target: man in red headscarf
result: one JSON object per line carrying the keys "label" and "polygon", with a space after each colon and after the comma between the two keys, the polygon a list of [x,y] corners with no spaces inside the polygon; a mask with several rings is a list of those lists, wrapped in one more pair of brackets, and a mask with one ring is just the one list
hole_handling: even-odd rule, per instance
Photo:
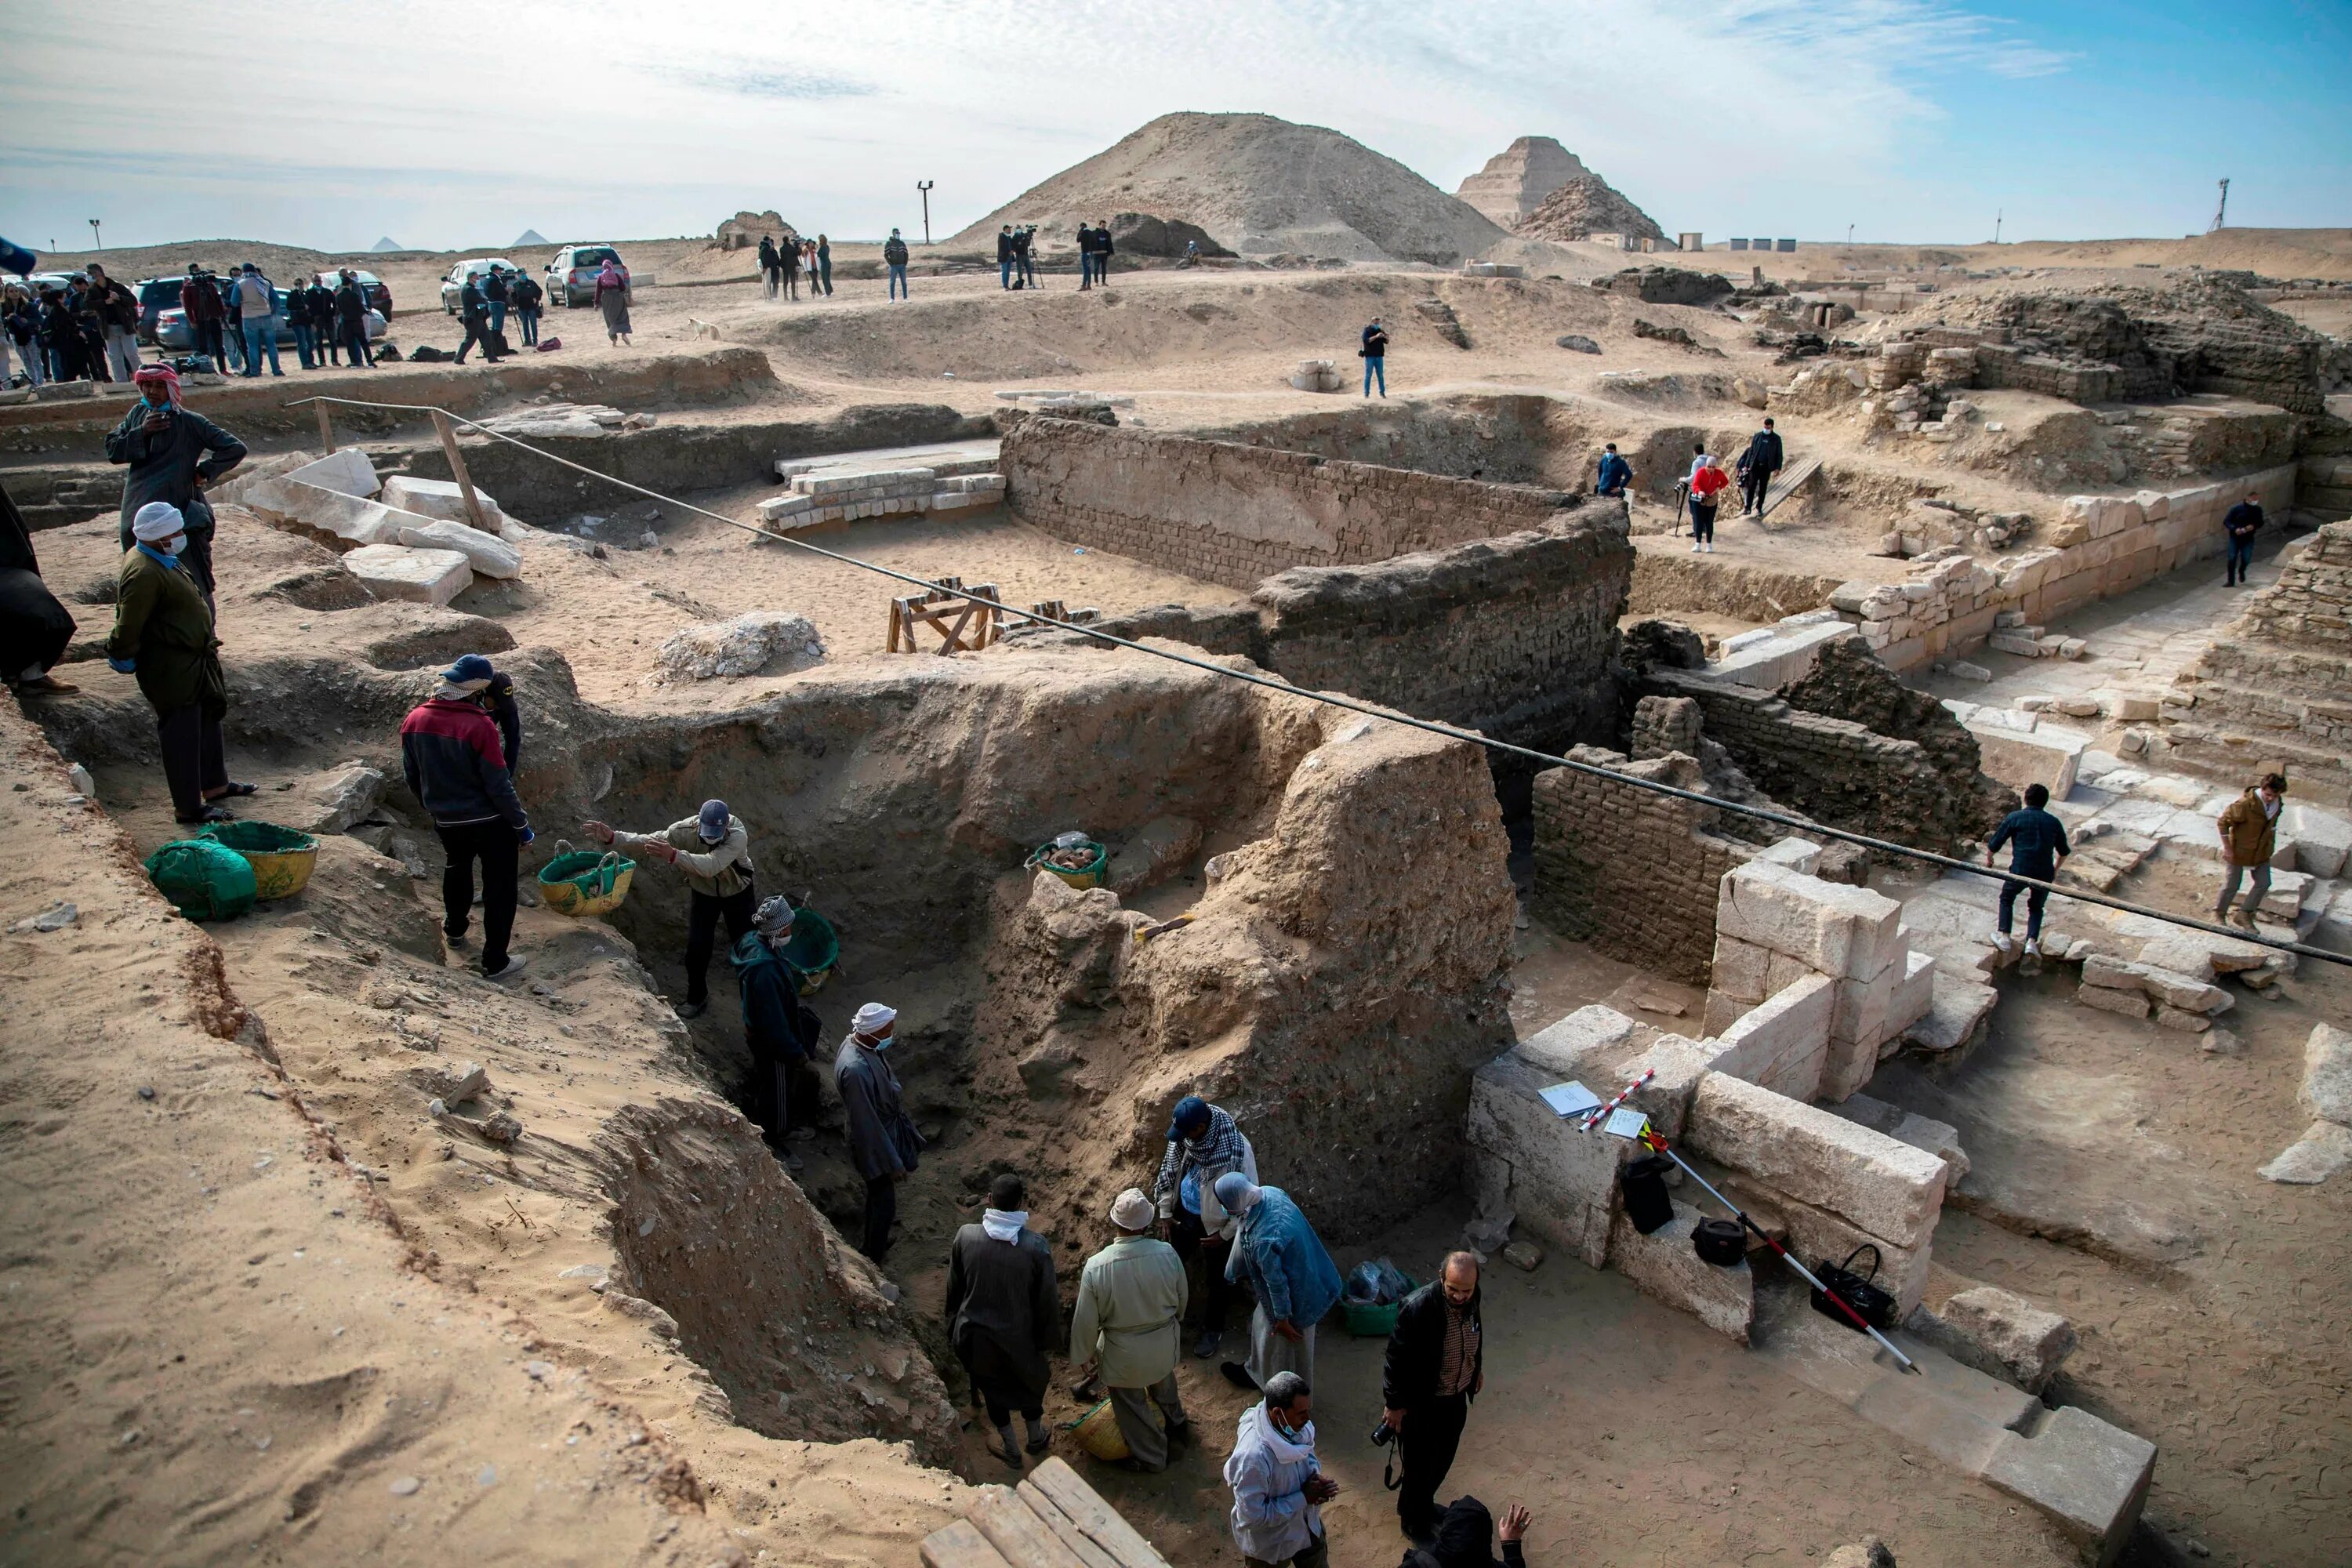
{"label": "man in red headscarf", "polygon": [[152,501],[165,501],[180,510],[185,521],[186,542],[180,559],[209,606],[215,591],[211,552],[215,520],[202,489],[247,456],[244,443],[182,405],[179,378],[168,365],[143,366],[132,378],[142,396],[104,442],[110,462],[128,466],[121,507],[121,541],[126,553],[133,548],[132,521],[142,507]]}

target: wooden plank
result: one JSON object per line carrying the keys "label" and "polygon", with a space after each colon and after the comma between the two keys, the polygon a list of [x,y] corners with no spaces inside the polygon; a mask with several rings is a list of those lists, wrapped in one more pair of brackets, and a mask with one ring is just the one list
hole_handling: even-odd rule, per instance
{"label": "wooden plank", "polygon": [[1029,1479],[1092,1540],[1108,1552],[1122,1568],[1170,1568],[1165,1559],[1065,1461],[1057,1456],[1047,1458],[1030,1473]]}
{"label": "wooden plank", "polygon": [[1762,517],[1768,518],[1772,510],[1796,490],[1808,482],[1821,467],[1822,458],[1817,456],[1806,459],[1786,472],[1769,488],[1761,508]]}
{"label": "wooden plank", "polygon": [[333,436],[329,406],[323,400],[313,404],[320,440],[325,452],[331,455],[337,450]]}
{"label": "wooden plank", "polygon": [[1048,1497],[1032,1482],[1024,1479],[1015,1488],[1018,1497],[1090,1568],[1122,1568],[1117,1560],[1093,1541]]}
{"label": "wooden plank", "polygon": [[445,413],[436,408],[431,414],[439,443],[463,496],[471,525],[478,530],[496,534],[498,531],[486,521],[481,504],[461,455],[452,424]]}
{"label": "wooden plank", "polygon": [[1083,1560],[1011,1489],[998,1485],[982,1488],[980,1497],[966,1516],[1013,1568],[1087,1568]]}
{"label": "wooden plank", "polygon": [[999,1551],[967,1520],[958,1520],[931,1533],[920,1543],[919,1557],[926,1568],[1012,1568]]}

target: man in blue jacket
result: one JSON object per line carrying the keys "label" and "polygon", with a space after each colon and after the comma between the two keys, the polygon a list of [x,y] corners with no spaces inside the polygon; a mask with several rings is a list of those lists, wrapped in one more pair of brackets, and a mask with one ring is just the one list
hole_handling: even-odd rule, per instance
{"label": "man in blue jacket", "polygon": [[[1994,855],[2006,842],[2012,850],[2011,871],[2045,882],[2054,879],[2058,868],[2072,851],[2062,821],[2045,809],[2050,795],[2045,786],[2034,783],[2024,791],[2024,808],[2007,815],[1988,840],[1986,865],[1991,867]],[[2011,934],[2014,903],[2021,891],[2028,894],[2028,927],[2024,951],[2027,955],[2040,957],[2039,938],[2048,889],[2012,879],[2004,881],[2000,897],[1996,945],[2005,953],[2014,946]]]}
{"label": "man in blue jacket", "polygon": [[1228,1212],[1243,1216],[1241,1227],[1229,1254],[1225,1272],[1228,1282],[1248,1281],[1257,1300],[1251,1324],[1251,1352],[1248,1363],[1222,1363],[1221,1372],[1237,1386],[1262,1390],[1277,1372],[1291,1371],[1312,1383],[1316,1326],[1339,1299],[1343,1285],[1335,1263],[1301,1211],[1281,1188],[1254,1185],[1240,1171],[1231,1171],[1213,1183],[1213,1194]]}
{"label": "man in blue jacket", "polygon": [[1634,476],[1630,465],[1619,453],[1614,442],[1606,445],[1598,468],[1596,493],[1607,497],[1622,497]]}
{"label": "man in blue jacket", "polygon": [[478,858],[483,868],[483,974],[489,979],[508,979],[523,969],[524,956],[509,951],[517,898],[520,852],[534,837],[511,780],[498,727],[486,704],[486,693],[497,673],[487,657],[468,654],[443,672],[433,697],[409,712],[401,728],[404,773],[408,786],[429,814],[448,857],[443,880],[445,935],[453,950],[465,946],[474,891],[473,864]]}

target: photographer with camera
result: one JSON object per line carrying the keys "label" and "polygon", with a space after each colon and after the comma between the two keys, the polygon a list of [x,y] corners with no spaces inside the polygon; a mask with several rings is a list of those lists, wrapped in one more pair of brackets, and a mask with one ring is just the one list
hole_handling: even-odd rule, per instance
{"label": "photographer with camera", "polygon": [[1438,1520],[1433,1498],[1454,1459],[1469,1405],[1484,1385],[1479,1262],[1474,1254],[1459,1250],[1446,1257],[1439,1281],[1415,1290],[1403,1300],[1388,1344],[1383,1369],[1383,1422],[1373,1441],[1396,1440],[1402,1468],[1397,1510],[1405,1534],[1420,1542],[1429,1540]]}

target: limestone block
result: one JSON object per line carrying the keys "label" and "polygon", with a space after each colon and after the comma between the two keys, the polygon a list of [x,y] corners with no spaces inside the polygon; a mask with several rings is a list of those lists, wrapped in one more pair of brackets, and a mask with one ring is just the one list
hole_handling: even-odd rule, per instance
{"label": "limestone block", "polygon": [[1518,1043],[1515,1049],[1520,1058],[1538,1070],[1557,1073],[1561,1079],[1578,1079],[1605,1098],[1608,1092],[1593,1079],[1605,1073],[1630,1043],[1635,1022],[1607,1006],[1592,1005],[1580,1009]]}
{"label": "limestone block", "polygon": [[1717,931],[1801,961],[1822,973],[1839,977],[1873,978],[1894,959],[1902,906],[1869,889],[1829,882],[1769,863],[1748,862],[1726,874],[1719,891]]}
{"label": "limestone block", "polygon": [[2084,962],[2080,981],[2085,987],[2098,987],[2131,992],[2143,991],[2144,969],[2137,963],[2118,959],[2104,954],[2094,954]]}
{"label": "limestone block", "polygon": [[2075,998],[2081,1005],[2134,1018],[2146,1018],[2150,1011],[2147,998],[2137,990],[2127,991],[2084,984],[2078,988]]}
{"label": "limestone block", "polygon": [[1898,1034],[1906,1031],[1927,1016],[1932,1005],[1936,955],[1928,952],[1915,951],[1906,954],[1904,977],[1898,983],[1891,1008],[1892,1032]]}
{"label": "limestone block", "polygon": [[[1723,1194],[1812,1268],[1823,1262],[1841,1265],[1861,1247],[1877,1247],[1880,1262],[1875,1282],[1896,1297],[1902,1312],[1907,1315],[1924,1295],[1930,1273],[1932,1236],[1912,1247],[1898,1247],[1855,1226],[1842,1216],[1801,1202],[1750,1177],[1732,1173],[1714,1179]],[[1866,1254],[1856,1260],[1858,1272],[1869,1273],[1869,1259]]]}
{"label": "limestone block", "polygon": [[2303,1107],[2315,1116],[2340,1123],[2352,1124],[2352,1033],[2326,1023],[2316,1024],[2306,1041],[2305,1070],[2298,1099]]}
{"label": "limestone block", "polygon": [[2181,1009],[2159,1003],[2154,1006],[2154,1020],[2159,1026],[2181,1032],[2204,1033],[2212,1027],[2212,1018],[2209,1015]]}
{"label": "limestone block", "polygon": [[[472,525],[472,518],[466,506],[462,489],[453,480],[442,480],[395,474],[383,481],[382,498],[385,505],[432,519]],[[475,492],[484,510],[483,527],[495,532],[505,516],[494,498],[478,488]]]}
{"label": "limestone block", "polygon": [[2142,963],[2141,988],[2155,1001],[2180,1010],[2210,1015],[2224,1011],[2234,1005],[2234,998],[2218,986]]}
{"label": "limestone block", "polygon": [[371,463],[363,452],[356,448],[344,447],[289,471],[284,477],[291,481],[352,497],[365,498],[377,496],[381,486]]}
{"label": "limestone block", "polygon": [[1906,1247],[1921,1247],[1934,1228],[1944,1194],[1946,1165],[1934,1155],[1799,1101],[1718,1072],[1703,1078],[1694,1097],[1688,1135],[1694,1145],[1716,1160],[1748,1173],[1801,1201],[1841,1215],[1873,1235]]}
{"label": "limestone block", "polygon": [[1788,837],[1769,847],[1754,858],[1784,866],[1798,872],[1810,875],[1816,872],[1822,852],[1821,847],[1811,841]]}
{"label": "limestone block", "polygon": [[399,542],[414,548],[457,551],[467,558],[474,571],[487,577],[508,580],[520,575],[521,558],[520,550],[492,534],[457,521],[436,521],[420,527],[403,525],[400,530]]}
{"label": "limestone block", "polygon": [[1948,1167],[1948,1188],[1964,1177],[1971,1166],[1955,1127],[1859,1093],[1834,1108],[1833,1113],[1937,1155]]}
{"label": "limestone block", "polygon": [[2157,1452],[2155,1445],[2072,1405],[2055,1410],[2030,1438],[2012,1431],[2004,1433],[1984,1472],[1985,1480],[2049,1514],[2077,1546],[2091,1568],[2109,1568],[2126,1544],[2144,1502]]}
{"label": "limestone block", "polygon": [[456,550],[414,549],[395,544],[364,544],[342,556],[343,566],[378,598],[411,600],[444,608],[473,581],[469,558]]}
{"label": "limestone block", "polygon": [[1670,1140],[1681,1138],[1686,1125],[1688,1109],[1698,1082],[1710,1072],[1715,1050],[1710,1044],[1675,1035],[1660,1035],[1648,1047],[1620,1064],[1620,1083],[1630,1083],[1646,1071],[1654,1074],[1649,1083],[1633,1092],[1626,1103],[1643,1111],[1659,1131]]}
{"label": "limestone block", "polygon": [[1722,1034],[1712,1065],[1715,1069],[1801,1100],[1811,1100],[1819,1089],[1828,1047],[1833,1007],[1841,983],[1817,973],[1810,974],[1759,1004]]}
{"label": "limestone block", "polygon": [[385,776],[375,768],[355,765],[310,779],[302,792],[312,807],[305,816],[299,806],[288,814],[302,819],[290,825],[315,835],[345,833],[373,813],[384,789]]}
{"label": "limestone block", "polygon": [[1979,981],[1951,973],[1939,966],[1931,973],[1931,1002],[1929,1011],[1905,1031],[1905,1042],[1932,1055],[1954,1050],[1969,1044],[1998,1001],[1998,993]]}
{"label": "limestone block", "polygon": [[2257,1172],[2263,1179],[2283,1184],[2317,1184],[2336,1173],[2352,1162],[2352,1127],[2324,1120],[2314,1122],[2299,1139]]}
{"label": "limestone block", "polygon": [[2043,725],[2028,733],[1983,722],[1980,718],[1966,726],[1979,742],[1981,772],[2021,792],[2027,786],[2038,783],[2049,789],[2052,800],[2063,801],[2071,794],[2088,738],[2075,731]]}
{"label": "limestone block", "polygon": [[1466,1130],[1469,1143],[1507,1162],[1510,1173],[1508,1202],[1520,1226],[1598,1268],[1606,1263],[1612,1220],[1622,1205],[1618,1172],[1634,1147],[1631,1142],[1597,1131],[1586,1133],[1556,1114],[1540,1097],[1540,1089],[1558,1080],[1507,1053],[1474,1073]]}
{"label": "limestone block", "polygon": [[2024,1299],[1994,1286],[1978,1286],[1953,1295],[1937,1314],[1948,1324],[1970,1337],[2008,1372],[2020,1387],[2039,1394],[2078,1343],[2076,1333],[2068,1319],[2039,1308]]}
{"label": "limestone block", "polygon": [[1613,1265],[1646,1294],[1698,1317],[1706,1325],[1746,1345],[1755,1317],[1755,1276],[1745,1260],[1727,1268],[1702,1262],[1691,1239],[1702,1216],[1698,1211],[1675,1200],[1673,1220],[1647,1237],[1641,1235],[1621,1213],[1610,1237],[1609,1255]]}
{"label": "limestone block", "polygon": [[[1715,993],[1739,1000],[1743,1009],[1766,996],[1765,973],[1772,952],[1768,949],[1717,931],[1711,973],[1710,1005]],[[1711,1036],[1721,1032],[1711,1026],[1707,1031]]]}
{"label": "limestone block", "polygon": [[2291,802],[2283,807],[2279,826],[2282,834],[2293,837],[2297,847],[2297,869],[2306,874],[2328,879],[2341,875],[2352,855],[2352,822],[2304,803]]}

